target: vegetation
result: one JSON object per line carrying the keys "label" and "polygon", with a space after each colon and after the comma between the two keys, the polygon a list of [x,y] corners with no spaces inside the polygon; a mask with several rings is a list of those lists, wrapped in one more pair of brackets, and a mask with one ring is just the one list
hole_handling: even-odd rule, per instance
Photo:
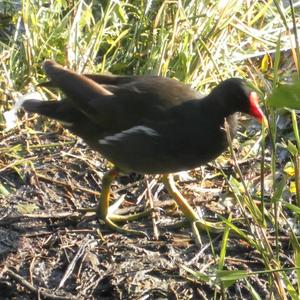
{"label": "vegetation", "polygon": [[[21,4],[13,1],[0,2],[0,144],[0,201],[1,205],[0,234],[7,243],[0,246],[3,288],[8,297],[37,293],[39,287],[47,288],[46,293],[59,287],[57,295],[114,299],[138,299],[143,297],[185,299],[197,298],[210,299],[300,299],[300,245],[298,240],[300,207],[300,143],[297,112],[292,109],[299,109],[299,84],[287,88],[300,74],[300,56],[297,27],[299,23],[300,1],[246,1],[232,0],[224,1],[188,0],[167,1],[135,0],[105,1],[63,0],[53,1],[23,0]],[[127,74],[154,74],[179,79],[206,94],[220,81],[233,76],[246,78],[251,86],[259,93],[269,124],[268,130],[242,116],[238,138],[231,143],[229,151],[213,163],[190,172],[191,180],[180,183],[186,197],[205,213],[204,218],[223,222],[225,229],[221,234],[203,232],[203,245],[200,250],[191,242],[189,229],[170,229],[171,239],[162,225],[159,241],[123,237],[104,230],[105,235],[99,238],[98,223],[79,222],[74,212],[75,208],[93,206],[101,186],[102,172],[108,164],[55,122],[20,112],[18,127],[7,131],[3,113],[12,108],[20,93],[25,94],[36,89],[46,98],[57,98],[50,90],[35,88],[38,83],[46,80],[41,64],[45,58],[54,60],[79,72]],[[124,194],[128,200],[150,198],[168,198],[155,179],[147,176],[147,185],[144,180],[131,182],[125,191],[116,184],[115,196]],[[151,220],[138,221],[134,226],[151,228]],[[50,214],[56,214],[57,220],[48,221]],[[165,206],[167,214],[175,215],[174,211]],[[218,187],[217,196],[212,192]]]}

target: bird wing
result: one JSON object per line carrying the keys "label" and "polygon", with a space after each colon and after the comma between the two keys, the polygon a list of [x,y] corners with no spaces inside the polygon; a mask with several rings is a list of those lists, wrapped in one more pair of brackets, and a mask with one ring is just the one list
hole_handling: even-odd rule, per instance
{"label": "bird wing", "polygon": [[[136,80],[137,76],[126,76],[112,75],[92,74],[82,74],[83,76],[92,80],[98,84],[105,85],[112,85],[114,86],[124,84]],[[50,81],[39,83],[38,86],[43,87],[53,87],[55,88],[56,86],[52,80]]]}
{"label": "bird wing", "polygon": [[[159,163],[162,160],[168,161],[168,158],[163,156],[166,151],[166,147],[164,145],[164,138],[161,133],[154,129],[145,125],[138,125],[112,135],[110,135],[98,140],[100,152],[109,160],[110,160],[123,170],[128,171],[134,171],[142,173],[156,173],[161,167]],[[156,158],[159,157],[159,162]]]}
{"label": "bird wing", "polygon": [[[152,76],[139,76],[129,77],[123,76],[89,75],[85,76],[66,69],[59,65],[51,61],[45,61],[44,68],[46,73],[54,85],[63,91],[73,106],[95,123],[104,127],[112,126],[118,132],[141,124],[146,120],[158,121],[165,118],[170,108],[189,100],[201,97],[199,93],[179,82],[174,80]],[[105,82],[105,84],[99,84],[99,82]]]}

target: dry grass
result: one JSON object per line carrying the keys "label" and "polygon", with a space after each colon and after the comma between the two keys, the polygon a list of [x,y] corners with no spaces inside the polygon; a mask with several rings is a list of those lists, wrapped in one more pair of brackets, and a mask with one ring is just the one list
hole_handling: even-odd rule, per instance
{"label": "dry grass", "polygon": [[[298,299],[300,278],[298,232],[300,195],[298,117],[294,111],[276,110],[269,106],[268,98],[273,88],[299,75],[299,53],[294,49],[298,38],[293,34],[298,20],[300,2],[251,1],[230,1],[214,2],[196,1],[107,1],[103,4],[90,4],[84,1],[62,2],[57,0],[52,4],[23,1],[21,7],[10,2],[0,2],[0,30],[0,125],[3,130],[0,134],[0,244],[1,266],[0,289],[4,299],[32,299],[33,294],[54,299],[72,298],[93,299],[265,299]],[[153,239],[153,222],[151,218],[125,225],[131,228],[145,230],[151,239],[124,236],[111,232],[91,218],[85,220],[77,209],[94,206],[101,188],[101,178],[109,166],[107,162],[87,148],[82,142],[54,122],[21,113],[18,126],[8,132],[2,114],[13,105],[18,92],[26,93],[45,78],[39,66],[45,58],[53,59],[80,72],[110,72],[118,74],[156,74],[177,78],[206,93],[219,81],[232,76],[245,77],[260,94],[269,120],[270,128],[265,137],[256,123],[242,117],[239,133],[229,152],[220,157],[217,161],[190,172],[191,180],[178,183],[185,196],[208,220],[223,221],[226,230],[218,234],[206,232],[202,234],[203,244],[201,248],[194,246],[189,228],[171,229],[166,226],[180,217],[160,183],[152,184],[157,179],[150,177],[124,177],[114,184],[113,198],[126,197],[122,212],[141,209],[147,204],[151,193],[155,207],[159,207],[159,240]]]}

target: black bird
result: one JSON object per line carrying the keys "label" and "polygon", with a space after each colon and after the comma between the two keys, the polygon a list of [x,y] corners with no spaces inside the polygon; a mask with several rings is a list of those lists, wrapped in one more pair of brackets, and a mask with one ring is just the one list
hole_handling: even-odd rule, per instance
{"label": "black bird", "polygon": [[113,223],[123,219],[121,216],[108,214],[110,187],[111,183],[120,172],[134,172],[146,174],[162,174],[163,181],[170,195],[174,198],[186,217],[193,225],[194,230],[201,223],[198,216],[176,188],[173,179],[167,174],[191,169],[206,163],[220,155],[227,148],[227,138],[224,129],[224,119],[228,122],[231,136],[234,136],[237,125],[237,117],[236,112],[242,112],[253,116],[261,123],[265,117],[259,106],[256,94],[248,90],[241,79],[231,78],[222,82],[205,97],[188,86],[178,81],[166,78],[154,76],[120,76],[98,75],[91,74],[81,75],[67,69],[54,62],[47,60],[43,65],[45,71],[50,80],[50,85],[58,88],[65,94],[65,98],[59,101],[49,101],[27,100],[23,103],[23,107],[26,111],[40,114],[59,121],[69,130],[83,139],[90,147],[99,152],[116,166],[103,177],[103,187],[97,213],[99,217],[116,230],[125,231]]}

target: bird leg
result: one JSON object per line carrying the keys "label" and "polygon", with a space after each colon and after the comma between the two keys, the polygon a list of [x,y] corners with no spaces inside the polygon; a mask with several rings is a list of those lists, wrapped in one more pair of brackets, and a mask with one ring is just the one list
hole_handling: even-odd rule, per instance
{"label": "bird leg", "polygon": [[119,173],[119,169],[115,167],[109,171],[103,176],[102,183],[102,191],[100,196],[100,200],[96,212],[97,217],[105,222],[111,229],[121,233],[124,233],[136,235],[142,235],[148,237],[146,233],[136,230],[132,230],[121,228],[113,222],[122,222],[131,221],[147,216],[151,211],[150,209],[143,211],[144,212],[128,215],[121,215],[113,214],[109,213],[109,203],[110,199],[111,185]]}
{"label": "bird leg", "polygon": [[162,176],[162,180],[169,194],[176,202],[186,218],[192,225],[193,232],[197,243],[201,244],[200,236],[199,231],[200,229],[213,232],[221,232],[225,228],[219,224],[221,223],[214,223],[205,221],[199,218],[197,214],[189,204],[185,198],[180,193],[176,186],[172,175],[168,174]]}

